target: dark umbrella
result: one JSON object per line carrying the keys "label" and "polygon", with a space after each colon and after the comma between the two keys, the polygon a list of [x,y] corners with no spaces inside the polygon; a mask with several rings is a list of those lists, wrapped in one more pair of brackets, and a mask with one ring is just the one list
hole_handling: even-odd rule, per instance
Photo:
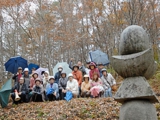
{"label": "dark umbrella", "polygon": [[105,65],[109,64],[110,60],[109,62],[108,55],[107,54],[99,50],[95,50],[95,51],[89,53],[91,61],[96,63],[97,64],[101,64]]}
{"label": "dark umbrella", "polygon": [[26,60],[23,58],[19,56],[15,57],[11,57],[5,64],[5,67],[6,71],[10,72],[14,74],[17,73],[18,69],[18,67],[22,67],[22,69],[29,67],[28,66],[27,60]]}
{"label": "dark umbrella", "polygon": [[31,74],[33,68],[35,68],[37,70],[39,67],[39,65],[32,63],[31,62],[28,66],[29,70],[29,74]]}
{"label": "dark umbrella", "polygon": [[0,91],[0,103],[3,108],[7,106],[8,104],[9,96],[11,92],[11,79],[9,79],[2,87]]}

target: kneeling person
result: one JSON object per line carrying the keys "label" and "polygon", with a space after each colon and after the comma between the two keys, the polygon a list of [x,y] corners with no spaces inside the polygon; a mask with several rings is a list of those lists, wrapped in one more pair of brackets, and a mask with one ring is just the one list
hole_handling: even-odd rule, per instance
{"label": "kneeling person", "polygon": [[81,89],[82,93],[81,91],[81,96],[84,97],[90,97],[90,89],[91,87],[90,82],[89,75],[84,75],[84,81],[82,82]]}
{"label": "kneeling person", "polygon": [[[16,104],[20,103],[27,102],[28,87],[27,86],[24,82],[24,78],[22,77],[21,77],[19,82],[12,88],[12,91],[11,96],[13,100],[13,103]],[[21,98],[17,99],[15,98],[19,96],[19,97]],[[18,96],[15,95],[18,94]]]}
{"label": "kneeling person", "polygon": [[52,76],[50,76],[49,81],[51,83],[47,84],[46,88],[47,96],[49,99],[49,101],[53,101],[58,99],[59,95],[59,92],[58,85],[59,84],[55,83],[55,78]]}
{"label": "kneeling person", "polygon": [[33,93],[32,100],[34,102],[43,102],[44,100],[44,89],[42,84],[42,80],[41,82],[40,78],[37,78],[35,81],[35,85],[34,85],[32,93]]}

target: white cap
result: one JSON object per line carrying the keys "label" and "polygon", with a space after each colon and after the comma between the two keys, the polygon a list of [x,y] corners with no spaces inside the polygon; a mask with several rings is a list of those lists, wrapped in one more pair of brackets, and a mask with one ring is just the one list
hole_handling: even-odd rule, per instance
{"label": "white cap", "polygon": [[26,68],[25,67],[24,72],[29,71],[29,70],[30,69]]}
{"label": "white cap", "polygon": [[59,69],[60,68],[64,68],[60,65],[58,68]]}
{"label": "white cap", "polygon": [[50,82],[50,79],[54,79],[55,80],[54,76],[50,76],[49,79]]}
{"label": "white cap", "polygon": [[47,73],[49,76],[49,71],[46,71],[43,73]]}
{"label": "white cap", "polygon": [[69,75],[68,73],[68,78],[71,77],[73,77],[73,74],[71,72]]}
{"label": "white cap", "polygon": [[87,75],[84,75],[84,78],[89,78],[89,75],[85,74]]}

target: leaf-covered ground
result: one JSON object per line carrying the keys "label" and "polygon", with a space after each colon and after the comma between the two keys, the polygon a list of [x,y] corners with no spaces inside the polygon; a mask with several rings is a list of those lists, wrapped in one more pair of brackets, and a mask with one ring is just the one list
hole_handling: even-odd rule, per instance
{"label": "leaf-covered ground", "polygon": [[[121,105],[110,98],[111,99],[105,98],[88,99],[82,98],[78,98],[80,99],[74,99],[69,102],[63,101],[56,101],[50,102],[36,103],[32,102],[30,103],[26,103],[18,105],[11,105],[11,102],[8,107],[9,108],[1,109],[0,110],[0,119],[3,120],[85,120],[94,120],[92,119],[99,120],[118,120],[119,113],[119,109]],[[158,104],[156,104],[157,112],[158,117],[159,115],[159,119],[158,120],[160,119],[160,105]]]}

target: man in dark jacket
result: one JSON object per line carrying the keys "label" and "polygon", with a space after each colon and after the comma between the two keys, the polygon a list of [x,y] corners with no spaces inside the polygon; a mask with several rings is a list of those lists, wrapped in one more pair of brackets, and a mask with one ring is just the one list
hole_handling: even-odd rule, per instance
{"label": "man in dark jacket", "polygon": [[27,68],[25,68],[24,71],[24,75],[23,76],[25,80],[25,83],[29,89],[30,81],[31,78],[29,74],[29,69]]}
{"label": "man in dark jacket", "polygon": [[[22,76],[19,81],[20,82],[16,84],[12,89],[11,98],[12,96],[13,102],[14,104],[23,103],[23,102],[27,102],[28,90],[28,88],[24,82],[24,78]],[[17,91],[20,98],[20,100],[16,101],[15,100],[16,95],[15,97],[15,91]]]}
{"label": "man in dark jacket", "polygon": [[16,85],[19,81],[22,76],[22,67],[19,67],[18,70],[17,74],[13,74],[15,75],[11,78],[14,80],[14,85]]}
{"label": "man in dark jacket", "polygon": [[59,66],[58,69],[58,71],[55,75],[55,83],[59,84],[59,80],[61,77],[61,73],[63,70],[62,66]]}

